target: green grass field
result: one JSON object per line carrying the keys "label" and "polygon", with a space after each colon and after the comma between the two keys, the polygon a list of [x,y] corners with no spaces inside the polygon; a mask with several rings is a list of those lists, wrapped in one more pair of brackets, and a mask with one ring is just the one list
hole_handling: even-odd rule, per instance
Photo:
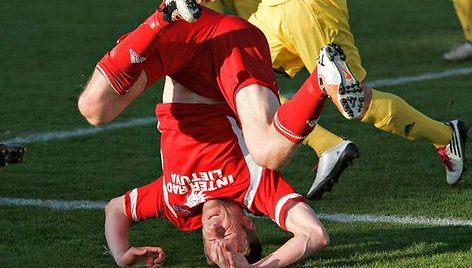
{"label": "green grass field", "polygon": [[[125,128],[117,128],[89,135],[39,140],[37,134],[82,133],[91,128],[77,111],[77,98],[92,71],[97,60],[114,45],[116,39],[139,24],[156,6],[158,2],[102,1],[19,1],[2,1],[0,27],[0,141],[22,140],[27,149],[25,162],[0,169],[0,201],[22,199],[67,201],[85,200],[103,203],[131,188],[150,182],[160,174],[159,137],[152,123]],[[298,267],[472,267],[472,226],[461,226],[386,222],[340,221],[327,216],[342,214],[400,217],[472,221],[472,174],[467,172],[460,183],[453,187],[446,184],[444,168],[440,162],[433,147],[426,141],[411,142],[380,131],[369,125],[345,120],[330,103],[323,113],[320,123],[327,128],[356,142],[362,155],[344,174],[339,184],[320,201],[309,202],[321,218],[331,236],[331,246]],[[361,0],[349,2],[352,29],[368,73],[368,81],[379,83],[378,89],[396,94],[432,118],[443,121],[461,118],[472,126],[471,62],[451,63],[442,60],[442,53],[464,38],[450,1],[406,0]],[[52,209],[41,206],[0,205],[0,267],[115,267],[112,257],[106,254],[103,230],[104,214],[102,209]],[[156,220],[137,225],[131,237],[133,245],[161,245],[166,252],[168,267],[205,267],[200,232],[183,233],[164,221]],[[312,181],[311,168],[317,160],[310,148],[302,147],[284,170],[285,176],[300,193],[306,193]],[[159,101],[162,83],[158,83],[124,112],[115,122],[126,123],[138,118],[151,118],[154,113],[154,104]],[[290,237],[266,218],[256,218],[266,255]],[[394,79],[431,74],[436,75],[448,71],[457,72],[460,68],[468,70],[468,74],[405,83],[393,86],[382,86],[381,79]],[[306,71],[290,81],[278,76],[282,92],[293,92],[304,82]],[[469,157],[472,150],[469,142],[467,148]]]}

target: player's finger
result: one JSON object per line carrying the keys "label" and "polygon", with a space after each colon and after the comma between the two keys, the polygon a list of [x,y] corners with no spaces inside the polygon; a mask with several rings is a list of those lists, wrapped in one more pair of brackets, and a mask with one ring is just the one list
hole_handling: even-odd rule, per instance
{"label": "player's finger", "polygon": [[222,246],[218,243],[214,243],[213,245],[213,249],[215,254],[216,260],[220,265],[225,264],[226,260],[226,259],[224,255]]}
{"label": "player's finger", "polygon": [[225,253],[225,259],[227,263],[228,263],[230,268],[236,268],[235,259],[234,261],[233,253],[232,253],[228,251],[223,252]]}

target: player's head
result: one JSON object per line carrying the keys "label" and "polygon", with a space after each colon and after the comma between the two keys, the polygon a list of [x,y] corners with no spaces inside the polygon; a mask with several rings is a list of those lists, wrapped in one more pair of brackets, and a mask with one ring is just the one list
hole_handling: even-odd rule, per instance
{"label": "player's head", "polygon": [[202,216],[202,230],[205,256],[209,265],[215,265],[211,258],[211,251],[214,245],[220,245],[243,254],[250,264],[256,262],[260,259],[262,251],[262,247],[255,231],[255,226],[251,219],[247,216],[236,202],[225,199],[214,199],[206,202],[203,207]]}

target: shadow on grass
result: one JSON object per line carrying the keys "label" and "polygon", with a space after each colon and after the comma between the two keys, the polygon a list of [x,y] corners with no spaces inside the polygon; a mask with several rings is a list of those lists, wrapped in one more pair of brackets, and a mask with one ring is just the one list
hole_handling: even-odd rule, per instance
{"label": "shadow on grass", "polygon": [[[362,266],[369,267],[388,266],[395,267],[399,262],[422,265],[423,261],[442,254],[469,254],[471,250],[472,227],[428,226],[353,223],[346,224],[329,222],[325,224],[332,242],[328,248],[320,252],[314,257],[298,266],[309,267],[313,265],[325,267],[357,267]],[[277,231],[276,227],[263,229],[261,236],[264,244],[264,254],[268,254],[289,239],[290,235]],[[447,261],[446,257],[438,261]]]}
{"label": "shadow on grass", "polygon": [[[471,251],[470,237],[472,236],[472,228],[468,227],[448,227],[438,226],[434,227],[408,226],[403,225],[399,226],[369,225],[367,229],[353,230],[335,231],[331,233],[331,249],[320,255],[328,266],[350,266],[367,265],[377,263],[397,262],[401,259],[425,258],[446,253],[463,253]],[[337,258],[342,256],[342,261]],[[366,255],[360,258],[359,255]]]}

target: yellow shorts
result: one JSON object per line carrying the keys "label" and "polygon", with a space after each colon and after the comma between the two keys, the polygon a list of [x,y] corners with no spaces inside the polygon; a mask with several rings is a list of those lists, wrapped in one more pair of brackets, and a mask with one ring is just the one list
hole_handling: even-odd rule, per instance
{"label": "yellow shorts", "polygon": [[216,0],[212,2],[208,2],[204,5],[214,10],[219,12],[224,13],[224,7],[225,5],[233,9],[237,14],[240,17],[247,20],[250,16],[251,14],[255,12],[260,2],[260,0]]}
{"label": "yellow shorts", "polygon": [[274,69],[283,71],[292,77],[305,66],[311,73],[316,66],[316,59],[320,50],[324,45],[334,42],[341,46],[347,57],[348,65],[358,80],[363,81],[366,76],[366,70],[362,67],[359,53],[354,43],[354,38],[350,30],[348,10],[346,0],[289,0],[285,1],[269,0],[263,0],[259,5],[256,12],[250,16],[249,21],[263,31],[268,40]]}

